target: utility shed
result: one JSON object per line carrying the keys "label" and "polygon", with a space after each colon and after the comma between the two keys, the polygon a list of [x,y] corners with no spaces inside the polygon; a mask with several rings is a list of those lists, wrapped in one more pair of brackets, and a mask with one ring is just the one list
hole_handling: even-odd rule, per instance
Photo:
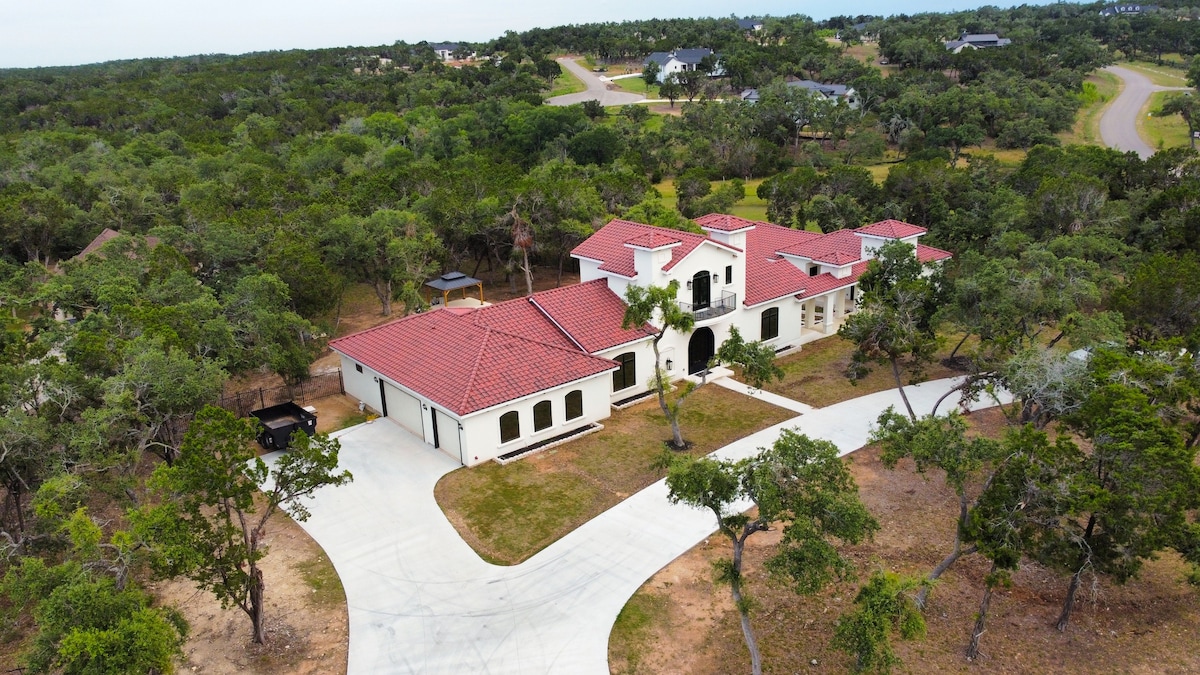
{"label": "utility shed", "polygon": [[[473,287],[478,288],[478,298],[480,305],[484,305],[483,287],[481,281],[457,271],[446,273],[435,279],[426,282],[425,286],[441,293],[442,305],[446,306],[449,301],[449,294],[455,290],[462,290],[462,298],[466,298],[466,289]],[[430,294],[428,301],[433,304],[434,295]]]}

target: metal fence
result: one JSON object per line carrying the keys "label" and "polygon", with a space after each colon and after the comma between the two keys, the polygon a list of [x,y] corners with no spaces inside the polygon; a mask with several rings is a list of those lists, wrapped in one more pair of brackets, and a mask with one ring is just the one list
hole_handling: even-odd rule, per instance
{"label": "metal fence", "polygon": [[344,393],[340,368],[335,371],[315,375],[294,386],[261,387],[223,396],[218,403],[219,407],[225,408],[239,417],[248,417],[251,411],[290,401],[295,401],[301,404],[328,396]]}

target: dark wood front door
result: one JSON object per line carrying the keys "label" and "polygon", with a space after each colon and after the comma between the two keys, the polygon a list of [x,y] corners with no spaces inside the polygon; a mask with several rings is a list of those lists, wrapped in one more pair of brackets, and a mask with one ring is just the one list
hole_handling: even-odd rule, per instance
{"label": "dark wood front door", "polygon": [[693,311],[704,309],[710,307],[711,299],[711,282],[709,274],[706,270],[698,273],[693,277],[692,284],[692,299]]}
{"label": "dark wood front door", "polygon": [[711,329],[703,327],[696,330],[689,340],[688,353],[688,375],[704,372],[715,352],[715,337]]}

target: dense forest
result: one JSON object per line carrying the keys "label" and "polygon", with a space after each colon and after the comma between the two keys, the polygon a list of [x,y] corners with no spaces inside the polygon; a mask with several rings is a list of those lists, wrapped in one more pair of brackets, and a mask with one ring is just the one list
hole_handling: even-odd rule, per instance
{"label": "dense forest", "polygon": [[[1200,374],[1190,356],[1200,345],[1200,160],[1192,150],[1163,150],[1149,159],[1094,146],[1060,146],[1060,138],[1095,92],[1085,78],[1119,58],[1192,59],[1200,50],[1199,9],[1167,3],[1147,14],[1103,17],[1098,3],[888,17],[767,18],[762,31],[746,33],[731,19],[657,20],[534,29],[475,46],[480,58],[456,67],[440,62],[427,44],[135,60],[76,67],[0,71],[0,368],[0,571],[5,571],[3,613],[37,618],[25,665],[31,673],[74,667],[105,652],[99,630],[111,622],[152,637],[152,650],[100,669],[120,672],[169,667],[184,630],[169,609],[153,609],[137,584],[151,573],[181,574],[154,558],[152,505],[166,487],[145,478],[153,467],[177,464],[188,419],[218,398],[230,376],[271,371],[290,384],[301,382],[335,326],[330,320],[348,284],[369,284],[383,314],[419,310],[421,282],[444,270],[503,269],[514,285],[537,274],[562,274],[572,248],[613,216],[686,230],[695,216],[730,209],[751,179],[776,224],[829,231],[894,217],[928,228],[928,243],[956,252],[925,326],[973,339],[956,357],[980,388],[999,383],[1017,394],[1021,419],[1040,427],[1065,418],[1085,437],[1119,432],[1081,414],[1120,399],[1163,423],[1151,431],[1180,456],[1196,452]],[[639,62],[652,50],[707,46],[721,52],[725,76],[687,81],[662,115],[643,107],[549,106],[543,102],[560,70],[555,55],[584,53],[602,63]],[[1136,571],[1134,562],[1169,547],[1194,555],[1193,498],[1172,494],[1127,503],[1173,510],[1170,533],[1135,523],[1142,540],[1094,543],[1112,557],[1085,563],[1118,576]],[[1061,340],[1075,347],[1112,349],[1101,370],[1069,376],[1046,354]],[[860,95],[856,109],[785,85],[786,77],[850,84]],[[1012,46],[950,54],[941,43],[964,32],[999,32]],[[100,599],[88,625],[74,625],[63,603],[80,592]],[[850,56],[846,47],[875,40],[891,71]],[[86,256],[78,253],[106,227],[127,235]],[[1073,571],[1063,538],[1042,552]],[[677,208],[666,207],[656,186],[668,179],[678,194]],[[202,431],[238,436],[230,421],[209,419]],[[1058,522],[1089,519],[1079,503]],[[761,89],[757,104],[736,97],[748,86]],[[995,159],[996,148],[1021,150],[1019,159]],[[1116,370],[1130,389],[1113,392]]]}

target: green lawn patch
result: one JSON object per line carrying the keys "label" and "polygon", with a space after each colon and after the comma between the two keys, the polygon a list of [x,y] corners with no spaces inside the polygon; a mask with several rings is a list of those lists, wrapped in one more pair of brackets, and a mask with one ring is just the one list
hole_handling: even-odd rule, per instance
{"label": "green lawn patch", "polygon": [[578,78],[570,72],[567,68],[563,67],[559,76],[556,77],[550,91],[546,96],[551,97],[585,91],[587,86]]}
{"label": "green lawn patch", "polygon": [[[440,480],[435,491],[436,500],[460,534],[485,559],[496,564],[517,564],[592,518],[664,476],[663,471],[652,467],[670,436],[670,428],[654,400],[615,413],[603,422],[605,430],[506,466],[491,463],[452,472]],[[691,454],[705,455],[735,440],[793,417],[794,413],[711,384],[695,392],[685,405],[682,422],[684,438],[693,443]]]}
{"label": "green lawn patch", "polygon": [[1075,123],[1070,131],[1062,132],[1059,137],[1063,144],[1102,145],[1099,129],[1100,119],[1118,94],[1121,86],[1120,78],[1111,73],[1098,70],[1086,78],[1081,98],[1083,105],[1077,114]]}
{"label": "green lawn patch", "polygon": [[623,78],[618,80],[614,80],[610,83],[614,85],[620,90],[631,93],[640,94],[653,99],[659,97],[658,92],[658,86],[647,86],[644,80],[639,77],[634,78]]}
{"label": "green lawn patch", "polygon": [[652,645],[653,634],[652,629],[666,623],[668,616],[668,600],[661,596],[638,591],[622,609],[617,618],[610,634],[610,663],[614,664],[614,672],[635,673],[639,671],[642,660]]}
{"label": "green lawn patch", "polygon": [[1117,64],[1123,67],[1128,68],[1146,76],[1155,84],[1161,86],[1187,86],[1185,70],[1173,68],[1167,65],[1161,65],[1146,61],[1132,61]]}
{"label": "green lawn patch", "polygon": [[313,604],[319,606],[331,606],[344,605],[346,601],[344,590],[339,577],[332,564],[324,555],[320,554],[316,557],[296,563],[295,568],[305,582],[312,590],[309,600]]}
{"label": "green lawn patch", "polygon": [[1185,92],[1155,92],[1151,96],[1138,119],[1138,133],[1153,149],[1158,149],[1188,146],[1190,143],[1187,124],[1179,114],[1160,115],[1156,112],[1171,98],[1183,95]]}
{"label": "green lawn patch", "polygon": [[[878,366],[866,377],[853,386],[844,374],[853,352],[853,344],[836,335],[806,344],[800,352],[780,359],[778,363],[785,373],[784,379],[767,385],[766,390],[818,407],[823,407],[853,398],[894,388],[895,381],[889,366]],[[934,362],[926,367],[923,379],[932,380],[961,374],[942,365],[939,361],[948,355],[960,336],[951,336],[939,351]],[[905,384],[911,384],[905,375]]]}

